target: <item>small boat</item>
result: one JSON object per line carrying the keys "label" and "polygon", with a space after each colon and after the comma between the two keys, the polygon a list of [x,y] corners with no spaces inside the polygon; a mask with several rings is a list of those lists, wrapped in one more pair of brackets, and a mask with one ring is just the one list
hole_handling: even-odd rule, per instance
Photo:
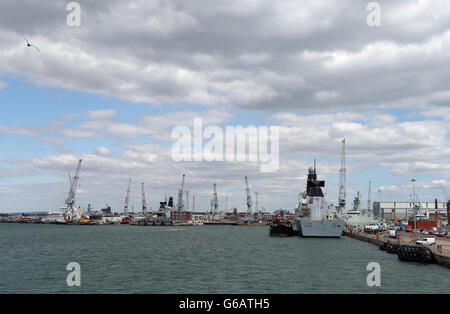
{"label": "small boat", "polygon": [[79,225],[95,225],[95,222],[91,221],[88,217],[83,215],[83,217],[82,215],[77,223]]}
{"label": "small boat", "polygon": [[270,224],[270,236],[287,237],[292,236],[294,235],[294,231],[292,222],[288,220],[282,218],[280,219],[279,220],[278,217]]}

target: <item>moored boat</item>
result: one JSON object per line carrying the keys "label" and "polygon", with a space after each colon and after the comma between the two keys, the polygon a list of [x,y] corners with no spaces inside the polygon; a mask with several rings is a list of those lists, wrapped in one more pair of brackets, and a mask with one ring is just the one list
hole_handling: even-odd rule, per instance
{"label": "moored boat", "polygon": [[270,225],[270,233],[269,231],[270,236],[286,237],[293,236],[294,234],[294,230],[292,222],[288,220],[281,218],[279,220],[277,216],[277,219],[273,221]]}

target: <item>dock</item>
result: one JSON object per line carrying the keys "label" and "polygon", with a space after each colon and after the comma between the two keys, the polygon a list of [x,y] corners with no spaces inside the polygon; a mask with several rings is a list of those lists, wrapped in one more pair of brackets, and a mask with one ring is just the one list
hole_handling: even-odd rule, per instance
{"label": "dock", "polygon": [[[388,242],[398,244],[401,246],[411,245],[414,241],[414,233],[410,233],[402,232],[399,237],[395,239],[389,238],[389,236],[385,234],[370,234],[363,231],[359,229],[345,227],[343,231],[344,235],[358,240],[367,242],[375,245],[379,247],[383,243]],[[432,246],[426,246],[433,254],[435,263],[439,265],[450,269],[450,239],[446,238],[442,238],[436,237],[436,244]],[[433,237],[430,235],[418,235],[418,237]]]}

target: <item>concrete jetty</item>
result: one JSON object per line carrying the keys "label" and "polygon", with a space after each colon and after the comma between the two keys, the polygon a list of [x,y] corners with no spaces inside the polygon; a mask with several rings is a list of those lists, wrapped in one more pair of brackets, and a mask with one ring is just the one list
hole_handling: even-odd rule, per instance
{"label": "concrete jetty", "polygon": [[[351,228],[345,227],[343,231],[344,235],[358,240],[367,242],[375,245],[379,247],[381,243],[387,242],[396,243],[402,245],[411,245],[414,241],[414,233],[410,233],[402,232],[397,239],[391,239],[388,235],[384,234],[370,234],[366,233],[359,229],[355,228]],[[444,267],[450,268],[450,239],[445,238],[441,238],[435,237],[436,244],[432,246],[427,246],[428,249],[430,249],[434,256],[435,262],[440,265]],[[433,237],[430,235],[420,235],[417,237]]]}

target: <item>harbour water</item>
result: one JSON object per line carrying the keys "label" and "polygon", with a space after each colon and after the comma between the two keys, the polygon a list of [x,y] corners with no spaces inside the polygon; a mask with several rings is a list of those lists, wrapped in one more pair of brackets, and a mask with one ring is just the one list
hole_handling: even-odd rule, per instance
{"label": "harbour water", "polygon": [[[98,226],[20,224],[0,224],[0,293],[317,293],[449,293],[450,279],[450,270],[439,266],[400,262],[397,256],[379,250],[373,245],[346,237],[338,239],[307,239],[296,237],[287,238],[269,237],[269,226],[257,227],[229,226],[150,227],[122,225]],[[81,265],[81,287],[68,287],[66,283],[67,272],[66,265],[72,261]],[[381,266],[381,287],[368,287],[366,281],[369,272],[365,268],[369,262],[378,262]]]}

